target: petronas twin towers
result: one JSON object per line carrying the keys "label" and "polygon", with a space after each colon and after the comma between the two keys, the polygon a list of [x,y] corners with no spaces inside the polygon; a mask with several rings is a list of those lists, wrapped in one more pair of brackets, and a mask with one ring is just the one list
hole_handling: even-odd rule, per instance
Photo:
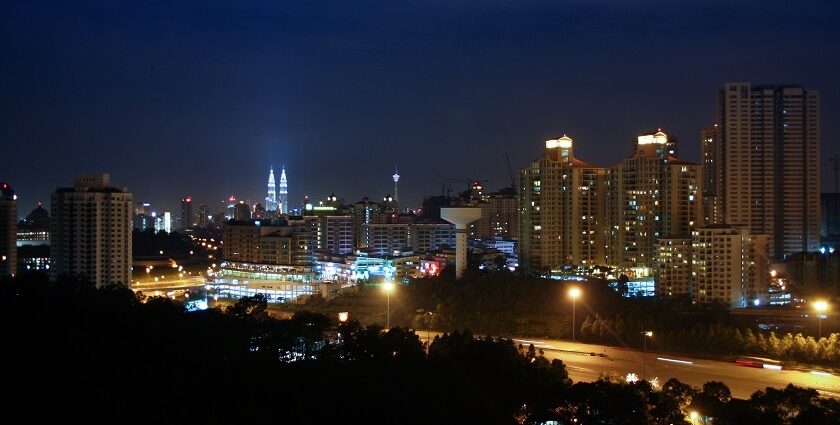
{"label": "petronas twin towers", "polygon": [[276,189],[273,165],[270,169],[268,184],[268,188],[266,200],[266,207],[267,211],[275,211],[281,214],[288,214],[288,188],[287,179],[284,166],[281,170],[281,173],[279,185],[279,193]]}

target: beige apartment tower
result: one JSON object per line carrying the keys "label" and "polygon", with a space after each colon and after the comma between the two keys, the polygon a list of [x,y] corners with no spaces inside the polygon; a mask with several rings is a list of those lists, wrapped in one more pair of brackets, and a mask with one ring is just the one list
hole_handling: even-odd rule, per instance
{"label": "beige apartment tower", "polygon": [[692,300],[699,303],[719,302],[736,308],[767,304],[768,259],[768,239],[766,235],[753,234],[745,227],[739,227],[722,224],[716,224],[697,229],[693,234],[691,243],[692,255],[692,277],[693,283]]}
{"label": "beige apartment tower", "polygon": [[51,274],[54,278],[64,275],[77,276],[87,280],[99,287],[111,284],[131,285],[132,253],[132,194],[124,188],[109,187],[111,177],[107,174],[85,174],[76,176],[74,187],[57,189],[51,196]]}
{"label": "beige apartment tower", "polygon": [[[661,239],[685,239],[691,237],[691,233],[702,222],[699,184],[701,172],[700,166],[671,156],[670,152],[675,151],[675,144],[663,131],[637,136],[635,153],[607,169],[606,192],[607,226],[606,231],[606,263],[611,266],[636,269],[635,274],[641,276],[655,274]],[[657,288],[660,294],[663,288]]]}
{"label": "beige apartment tower", "polygon": [[704,195],[722,209],[723,219],[714,222],[746,227],[754,234],[767,234],[770,255],[775,258],[805,251],[819,250],[819,210],[820,183],[819,178],[820,110],[818,93],[799,86],[786,85],[772,86],[754,86],[749,83],[728,83],[718,92],[717,123],[713,133],[703,132],[704,162],[707,158],[715,160],[705,170],[706,178],[704,183],[716,185],[712,191],[704,190]]}
{"label": "beige apartment tower", "polygon": [[563,265],[604,265],[603,223],[605,212],[605,207],[603,195],[604,169],[587,163],[575,157],[573,153],[574,141],[566,135],[560,138],[546,141],[543,155],[519,171],[518,203],[519,213],[519,247],[521,264],[528,269],[548,271]]}

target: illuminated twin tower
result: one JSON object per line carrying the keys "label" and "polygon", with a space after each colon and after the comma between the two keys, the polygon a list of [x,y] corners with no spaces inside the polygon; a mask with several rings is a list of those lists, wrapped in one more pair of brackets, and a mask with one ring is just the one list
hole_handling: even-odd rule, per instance
{"label": "illuminated twin tower", "polygon": [[273,171],[273,167],[270,167],[270,171],[268,183],[268,188],[266,200],[266,211],[276,211],[281,214],[288,214],[288,185],[284,166],[281,170],[281,173],[279,185],[279,192],[275,190],[275,179]]}

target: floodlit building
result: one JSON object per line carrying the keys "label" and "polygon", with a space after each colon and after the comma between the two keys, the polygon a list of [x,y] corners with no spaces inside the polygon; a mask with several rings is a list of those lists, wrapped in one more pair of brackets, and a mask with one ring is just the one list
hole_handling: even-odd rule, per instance
{"label": "floodlit building", "polygon": [[290,209],[288,203],[288,183],[285,171],[285,167],[282,167],[279,185],[278,196],[277,200],[279,204],[277,208],[281,214],[289,214]]}
{"label": "floodlit building", "polygon": [[110,174],[83,174],[75,177],[74,187],[60,188],[53,193],[51,201],[51,273],[54,278],[63,275],[73,275],[88,279],[98,287],[110,284],[131,285],[132,249],[132,194],[125,188],[110,187]]}
{"label": "floodlit building", "polygon": [[774,259],[800,252],[812,252],[820,249],[820,166],[819,155],[820,133],[820,110],[818,93],[800,86],[788,85],[770,85],[754,86],[749,83],[727,83],[718,93],[718,133],[712,142],[717,161],[714,166],[706,170],[708,180],[719,182],[714,194],[722,208],[725,223],[737,226],[746,226],[754,233],[768,235],[770,254]]}
{"label": "floodlit building", "polygon": [[265,207],[267,211],[272,212],[277,211],[277,205],[276,188],[274,175],[273,171],[273,167],[270,167],[270,172],[268,181],[267,196],[265,200],[266,204]]}
{"label": "floodlit building", "polygon": [[584,162],[573,155],[573,140],[565,135],[560,138],[546,141],[543,155],[519,171],[518,205],[519,211],[519,238],[520,260],[525,268],[547,270],[570,264],[574,265],[583,264],[595,265],[604,263],[603,225],[605,216],[603,191],[604,169]]}
{"label": "floodlit building", "polygon": [[606,264],[622,268],[634,268],[639,276],[650,275],[658,257],[658,239],[663,238],[689,238],[695,228],[699,227],[701,220],[700,166],[671,156],[670,152],[675,150],[674,144],[663,131],[637,136],[635,153],[607,169],[605,186],[607,219],[606,242]]}
{"label": "floodlit building", "polygon": [[17,214],[16,195],[14,191],[8,183],[0,183],[0,276],[16,275],[17,265]]}
{"label": "floodlit building", "polygon": [[692,254],[692,271],[693,289],[691,293],[693,301],[701,303],[720,302],[735,308],[762,305],[766,305],[768,301],[768,239],[766,235],[753,234],[746,228],[719,224],[699,228],[694,231],[691,244]]}

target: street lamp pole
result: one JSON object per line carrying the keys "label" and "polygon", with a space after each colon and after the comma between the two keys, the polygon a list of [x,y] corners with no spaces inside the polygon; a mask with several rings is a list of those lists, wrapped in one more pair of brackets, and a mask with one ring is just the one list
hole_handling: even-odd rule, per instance
{"label": "street lamp pole", "polygon": [[654,332],[650,331],[645,331],[641,334],[643,334],[643,380],[646,380],[646,344],[647,338],[652,336]]}
{"label": "street lamp pole", "polygon": [[576,312],[576,299],[581,295],[581,291],[578,287],[574,287],[569,290],[569,295],[572,300],[572,320],[571,324],[572,336],[572,341],[575,342]]}
{"label": "street lamp pole", "polygon": [[828,305],[827,301],[823,300],[819,300],[814,302],[814,308],[816,312],[818,319],[818,327],[819,331],[818,335],[819,335],[818,339],[821,339],[821,327],[822,317],[824,313],[828,309]]}
{"label": "street lamp pole", "polygon": [[386,292],[387,296],[387,302],[386,325],[386,329],[390,329],[390,295],[394,288],[394,284],[391,282],[386,282],[383,287]]}

